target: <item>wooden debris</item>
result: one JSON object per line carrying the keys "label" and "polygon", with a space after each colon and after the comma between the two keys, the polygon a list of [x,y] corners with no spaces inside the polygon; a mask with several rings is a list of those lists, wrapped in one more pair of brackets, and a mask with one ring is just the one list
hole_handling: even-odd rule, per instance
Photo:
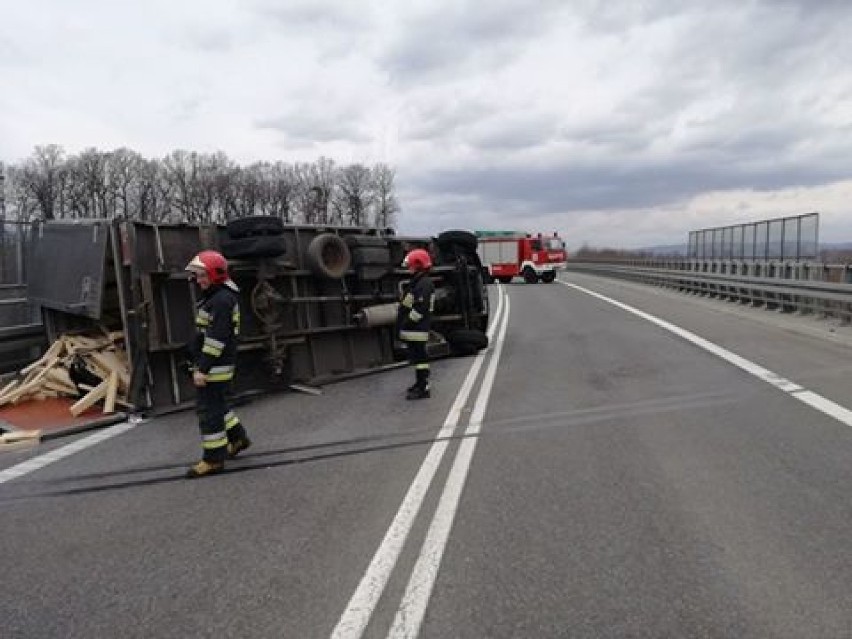
{"label": "wooden debris", "polygon": [[97,402],[105,398],[108,390],[109,381],[103,381],[72,406],[70,410],[71,414],[76,417],[91,407]]}
{"label": "wooden debris", "polygon": [[0,437],[0,451],[8,451],[34,447],[40,443],[41,435],[41,430],[27,430],[23,431],[14,431],[3,433]]}
{"label": "wooden debris", "polygon": [[[49,397],[67,396],[80,399],[71,407],[71,412],[75,417],[100,402],[104,402],[103,413],[113,413],[117,405],[132,410],[133,406],[128,401],[127,395],[130,385],[130,368],[127,355],[123,348],[124,336],[122,331],[109,332],[102,328],[99,333],[80,335],[65,334],[56,339],[42,357],[28,365],[20,371],[17,378],[12,380],[0,389],[0,406],[31,400],[42,400]],[[100,380],[93,387],[85,388],[73,381],[70,373],[73,362],[77,366],[83,364],[91,373],[92,380]]]}

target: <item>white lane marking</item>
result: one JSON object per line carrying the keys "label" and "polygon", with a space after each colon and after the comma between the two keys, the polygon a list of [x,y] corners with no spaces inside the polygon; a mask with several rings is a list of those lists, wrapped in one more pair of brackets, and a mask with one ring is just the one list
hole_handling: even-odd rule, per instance
{"label": "white lane marking", "polygon": [[506,309],[496,346],[483,380],[464,438],[461,443],[435,513],[388,636],[393,639],[412,638],[417,637],[437,578],[438,572],[478,440],[476,436],[481,430],[483,420],[493,386],[506,335],[510,310],[510,302],[507,297]]}
{"label": "white lane marking", "polygon": [[77,441],[11,467],[0,472],[0,485],[45,467],[53,463],[99,443],[128,431],[136,426],[138,422],[123,422]]}
{"label": "white lane marking", "polygon": [[785,378],[759,365],[680,327],[635,308],[580,286],[562,281],[559,283],[604,301],[655,324],[675,334],[747,372],[821,412],[847,425],[852,427],[852,411],[832,401],[804,388],[795,382]]}
{"label": "white lane marking", "polygon": [[[331,635],[332,639],[356,639],[362,636],[378,603],[424,499],[461,416],[461,412],[467,402],[487,353],[492,348],[479,351],[444,422],[403,500],[398,511],[359,584]],[[489,343],[498,325],[506,296],[503,287],[498,286],[498,308],[488,332]]]}

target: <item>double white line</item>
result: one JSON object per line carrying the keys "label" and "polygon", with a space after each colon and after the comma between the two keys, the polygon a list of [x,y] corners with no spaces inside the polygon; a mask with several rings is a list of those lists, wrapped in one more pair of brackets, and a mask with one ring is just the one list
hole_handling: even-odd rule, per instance
{"label": "double white line", "polygon": [[497,311],[488,332],[490,347],[477,355],[447,416],[386,534],[333,632],[332,639],[358,639],[363,635],[386,585],[453,434],[488,353],[492,354],[467,427],[430,526],[388,636],[393,638],[417,636],[430,597],[477,442],[477,438],[492,389],[508,326],[510,302],[501,285],[498,289]]}

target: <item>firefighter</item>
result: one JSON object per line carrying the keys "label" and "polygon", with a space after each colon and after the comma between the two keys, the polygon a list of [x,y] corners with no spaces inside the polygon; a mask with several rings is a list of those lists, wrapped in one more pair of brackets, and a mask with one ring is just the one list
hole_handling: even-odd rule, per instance
{"label": "firefighter", "polygon": [[431,257],[425,249],[414,249],[407,253],[402,265],[410,271],[412,278],[400,301],[398,322],[400,339],[407,343],[409,359],[415,370],[415,383],[407,389],[406,396],[409,400],[430,398],[430,367],[427,357],[426,351],[434,302],[434,286],[429,276],[432,263]]}
{"label": "firefighter", "polygon": [[245,429],[227,403],[226,390],[234,375],[238,334],[240,326],[240,316],[237,285],[229,278],[226,259],[216,251],[206,250],[197,254],[186,268],[202,292],[196,306],[196,337],[190,348],[193,366],[193,382],[197,391],[197,412],[203,452],[202,459],[187,470],[187,478],[197,478],[223,471],[226,458],[232,458],[251,445]]}

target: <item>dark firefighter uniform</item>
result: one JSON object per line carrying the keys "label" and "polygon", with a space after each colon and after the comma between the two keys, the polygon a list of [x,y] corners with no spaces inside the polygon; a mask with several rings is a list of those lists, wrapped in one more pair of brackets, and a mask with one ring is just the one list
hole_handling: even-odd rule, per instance
{"label": "dark firefighter uniform", "polygon": [[225,283],[213,285],[203,293],[197,304],[195,324],[198,332],[192,349],[194,368],[206,376],[206,385],[197,387],[197,410],[203,449],[203,461],[219,463],[248,446],[246,432],[235,413],[227,407],[226,390],[235,373],[237,343],[240,327],[240,314],[236,286],[230,280]]}
{"label": "dark firefighter uniform", "polygon": [[398,324],[400,328],[399,336],[401,340],[407,343],[410,363],[415,367],[416,383],[407,389],[407,399],[418,399],[430,397],[430,387],[429,383],[430,369],[426,351],[434,303],[434,284],[426,271],[420,271],[414,274],[400,301]]}

